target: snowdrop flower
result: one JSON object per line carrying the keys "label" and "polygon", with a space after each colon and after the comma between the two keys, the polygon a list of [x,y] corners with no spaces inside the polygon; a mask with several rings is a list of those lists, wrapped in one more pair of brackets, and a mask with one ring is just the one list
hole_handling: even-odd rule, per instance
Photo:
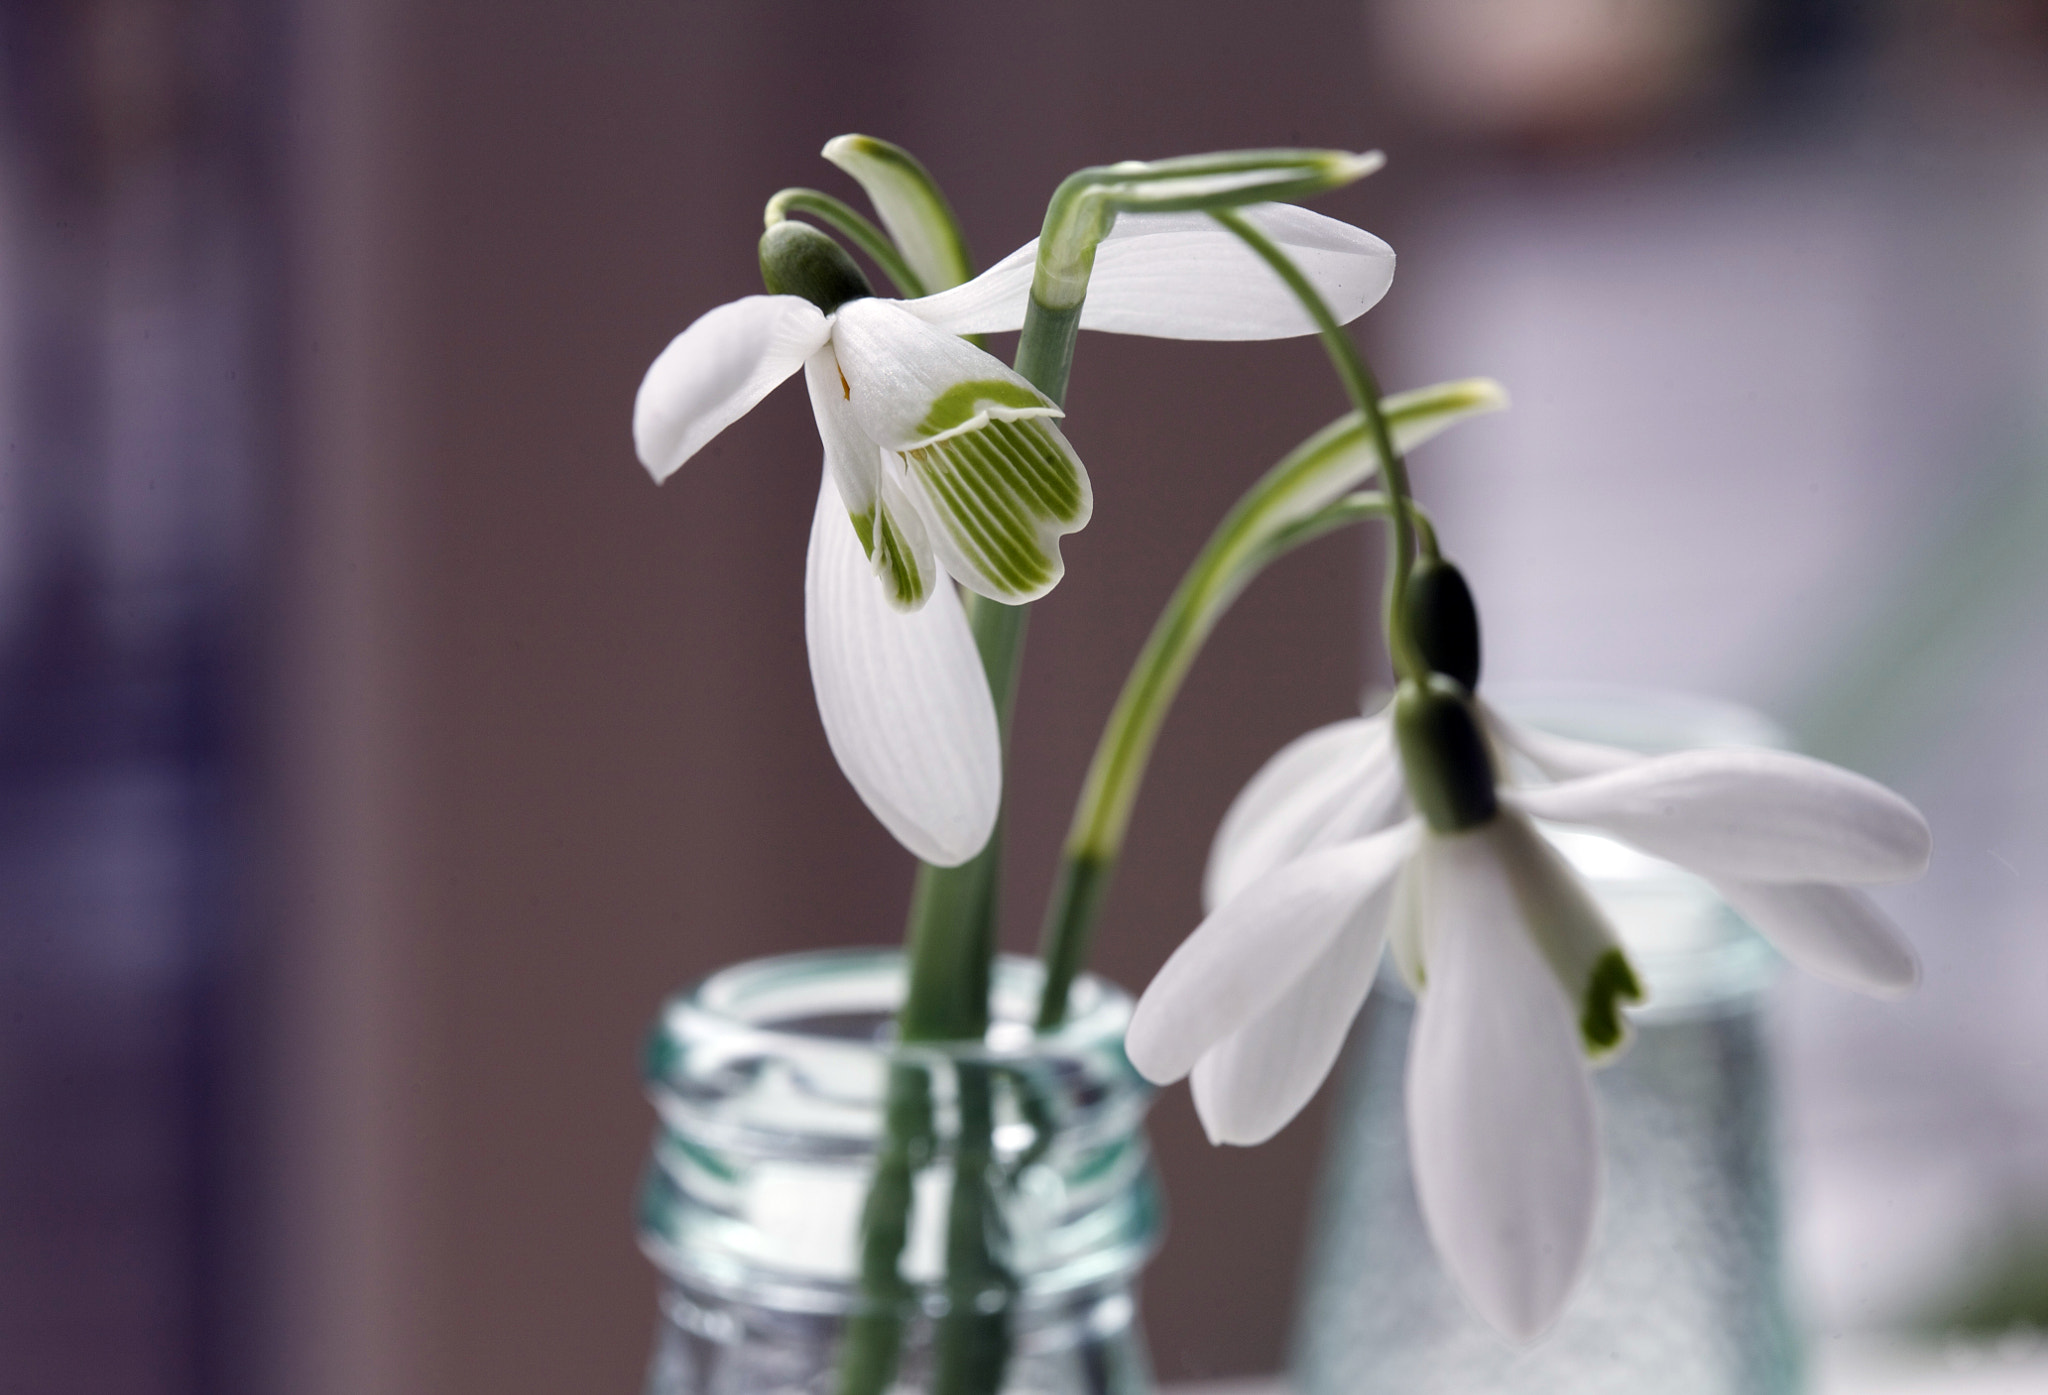
{"label": "snowdrop flower", "polygon": [[[1549,1327],[1569,1294],[1590,1243],[1600,1170],[1587,1060],[1617,1050],[1627,1033],[1620,1007],[1642,996],[1619,939],[1583,884],[1530,820],[1591,825],[1708,878],[1796,964],[1879,996],[1905,992],[1918,977],[1911,948],[1858,887],[1918,876],[1931,853],[1927,825],[1907,801],[1868,779],[1812,759],[1774,750],[1715,749],[1648,757],[1525,731],[1479,705],[1460,682],[1440,675],[1404,686],[1391,711],[1313,731],[1277,754],[1240,795],[1220,830],[1205,889],[1211,912],[1147,988],[1129,1028],[1127,1051],[1140,1072],[1162,1084],[1192,1073],[1195,1102],[1213,1142],[1252,1144],[1270,1137],[1303,1107],[1332,1065],[1388,945],[1419,998],[1405,1083],[1411,1152],[1421,1208],[1438,1251],[1476,1309],[1502,1333],[1528,1340]],[[1512,748],[1559,781],[1526,790],[1502,786],[1495,773],[1497,748]]]}
{"label": "snowdrop flower", "polygon": [[[1031,296],[1036,240],[968,283],[912,301],[879,298],[839,244],[805,224],[780,222],[762,239],[762,263],[772,294],[745,297],[707,312],[672,341],[649,368],[635,401],[634,436],[640,462],[661,482],[786,379],[802,368],[823,445],[825,477],[813,526],[806,584],[807,639],[821,715],[835,756],[864,801],[900,841],[927,862],[955,866],[987,842],[1001,795],[996,716],[959,601],[946,576],[989,598],[1017,604],[1045,594],[1062,576],[1059,538],[1086,525],[1093,504],[1087,472],[1056,424],[1062,410],[1021,376],[959,336],[1020,329]],[[1119,216],[1095,252],[1079,327],[1184,339],[1265,339],[1313,332],[1308,316],[1240,241],[1200,212],[1164,212]],[[1377,302],[1392,279],[1393,252],[1368,233],[1288,204],[1261,204],[1248,213],[1303,264],[1347,322]]]}

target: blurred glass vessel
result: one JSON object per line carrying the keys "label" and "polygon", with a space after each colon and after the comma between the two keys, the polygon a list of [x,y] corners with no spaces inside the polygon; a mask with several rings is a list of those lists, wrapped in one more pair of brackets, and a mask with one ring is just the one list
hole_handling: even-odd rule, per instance
{"label": "blurred glass vessel", "polygon": [[[1783,1286],[1770,1070],[1759,1014],[1778,962],[1772,951],[1701,879],[1600,833],[1546,826],[1545,830],[1583,876],[1620,931],[1648,988],[1649,1003],[1631,1014],[1637,1037],[1618,1061],[1594,1073],[1606,1174],[1589,1268],[1555,1328],[1533,1347],[1516,1347],[1470,1312],[1434,1254],[1413,1195],[1402,1089],[1414,1002],[1390,967],[1384,969],[1352,1039],[1325,1172],[1293,1351],[1292,1382],[1299,1395],[1473,1395],[1622,1395],[1783,1395],[1801,1388],[1801,1350]],[[1709,745],[1783,745],[1778,729],[1749,710],[1672,695],[1590,690],[1512,693],[1499,707],[1520,721],[1555,733],[1653,753]]]}
{"label": "blurred glass vessel", "polygon": [[[1030,1028],[1042,972],[1036,963],[1005,958],[996,964],[992,1027],[981,1045],[896,1045],[890,1035],[904,980],[897,951],[832,951],[754,961],[718,973],[667,1004],[649,1043],[646,1085],[661,1122],[638,1206],[640,1245],[661,1272],[660,1315],[647,1395],[827,1395],[836,1390],[849,1326],[902,1323],[901,1357],[891,1390],[929,1390],[947,1353],[1008,1344],[1000,1390],[1061,1395],[1149,1392],[1149,1365],[1136,1315],[1135,1280],[1160,1238],[1160,1196],[1142,1125],[1152,1092],[1127,1064],[1121,1043],[1132,1000],[1098,978],[1077,983],[1067,1026],[1040,1038]],[[877,1282],[873,1240],[861,1226],[878,1174],[894,1167],[910,1205],[894,1283]]]}

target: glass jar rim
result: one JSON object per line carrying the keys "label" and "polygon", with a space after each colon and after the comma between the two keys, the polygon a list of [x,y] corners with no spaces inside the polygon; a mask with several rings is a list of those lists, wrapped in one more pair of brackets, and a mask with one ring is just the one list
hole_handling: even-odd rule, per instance
{"label": "glass jar rim", "polygon": [[1488,688],[1485,696],[1510,718],[1556,735],[1600,741],[1649,754],[1661,754],[1684,749],[1743,746],[1790,749],[1792,739],[1782,726],[1756,709],[1733,700],[1681,690],[1627,684],[1545,681],[1513,681]]}
{"label": "glass jar rim", "polygon": [[990,1030],[979,1041],[900,1042],[886,1035],[852,1036],[832,1027],[833,1014],[893,1016],[902,999],[904,954],[900,948],[867,947],[814,950],[760,958],[721,968],[669,999],[657,1020],[656,1036],[677,1044],[713,1034],[728,1041],[741,1034],[762,1046],[884,1054],[896,1060],[1003,1063],[1119,1050],[1134,1004],[1123,988],[1092,974],[1082,974],[1071,987],[1069,1014],[1058,1028],[1039,1033],[1031,1023],[1044,973],[1040,961],[1004,955],[992,967]]}

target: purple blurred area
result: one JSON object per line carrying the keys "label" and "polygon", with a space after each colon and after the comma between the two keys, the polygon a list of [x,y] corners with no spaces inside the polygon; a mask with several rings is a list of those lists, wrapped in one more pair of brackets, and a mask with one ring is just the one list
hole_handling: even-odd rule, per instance
{"label": "purple blurred area", "polygon": [[0,141],[0,741],[0,1371],[9,1390],[175,1392],[227,1389],[240,1356],[231,1311],[243,1281],[236,1257],[248,1127],[232,1089],[247,983],[241,905],[262,861],[248,796],[263,682],[257,644],[262,553],[272,544],[265,498],[281,472],[280,204],[273,185],[280,116],[277,16],[249,3],[21,4],[0,11],[6,90]]}
{"label": "purple blurred area", "polygon": [[[652,1274],[633,1249],[629,1200],[651,1126],[634,1077],[638,1040],[664,994],[738,957],[898,937],[911,867],[840,780],[815,721],[802,642],[801,569],[819,450],[801,393],[778,393],[657,491],[633,460],[626,423],[646,362],[696,314],[755,289],[760,204],[785,184],[855,193],[815,152],[849,129],[906,144],[944,181],[984,264],[1035,234],[1046,194],[1072,168],[1122,158],[1275,143],[1387,148],[1389,170],[1318,205],[1381,232],[1403,258],[1393,295],[1361,327],[1389,387],[1490,372],[1518,405],[1416,457],[1416,475],[1486,607],[1490,679],[1685,685],[1755,702],[1813,748],[1900,785],[1935,817],[1937,873],[1893,903],[1926,953],[1927,989],[1901,1008],[1799,986],[1783,1006],[1796,1228],[1812,1311],[1829,1325],[1914,1322],[2048,1212],[2042,937],[2048,736],[2039,714],[2048,411],[2048,7],[2003,0],[1858,6],[1842,0],[1317,0],[1255,16],[1242,6],[988,6],[407,0],[10,0],[0,14],[0,922],[0,1387],[40,1393],[633,1390],[652,1323]],[[1192,345],[1085,337],[1067,423],[1098,494],[1060,590],[1035,612],[1017,738],[1006,945],[1028,950],[1072,792],[1125,666],[1189,556],[1246,481],[1344,407],[1315,344]],[[1340,538],[1277,567],[1226,621],[1168,726],[1103,930],[1098,967],[1138,987],[1194,922],[1206,842],[1234,790],[1284,740],[1351,711],[1372,681],[1370,549]],[[1261,1150],[1210,1150],[1178,1090],[1157,1113],[1175,1227],[1144,1294],[1159,1373],[1180,1380],[1277,1368],[1320,1149],[1321,1105]]]}

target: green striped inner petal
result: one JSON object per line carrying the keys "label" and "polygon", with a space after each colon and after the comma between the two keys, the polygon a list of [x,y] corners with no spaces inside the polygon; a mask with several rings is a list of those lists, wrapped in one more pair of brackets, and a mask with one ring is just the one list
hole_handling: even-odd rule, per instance
{"label": "green striped inner petal", "polygon": [[916,429],[919,438],[931,437],[958,428],[986,409],[995,408],[1015,411],[1046,412],[1052,408],[1050,402],[1027,384],[999,379],[982,379],[956,383],[937,397]]}
{"label": "green striped inner petal", "polygon": [[932,519],[951,545],[946,551],[971,574],[960,579],[1001,599],[1027,599],[1043,594],[1061,575],[1057,538],[1084,525],[1091,505],[1085,474],[1070,446],[1047,418],[992,420],[984,427],[904,452],[905,463],[922,488]]}
{"label": "green striped inner petal", "polygon": [[923,603],[928,593],[930,579],[920,567],[917,551],[887,508],[879,508],[874,515],[873,544],[869,549],[871,561],[893,604],[902,609],[915,609]]}

